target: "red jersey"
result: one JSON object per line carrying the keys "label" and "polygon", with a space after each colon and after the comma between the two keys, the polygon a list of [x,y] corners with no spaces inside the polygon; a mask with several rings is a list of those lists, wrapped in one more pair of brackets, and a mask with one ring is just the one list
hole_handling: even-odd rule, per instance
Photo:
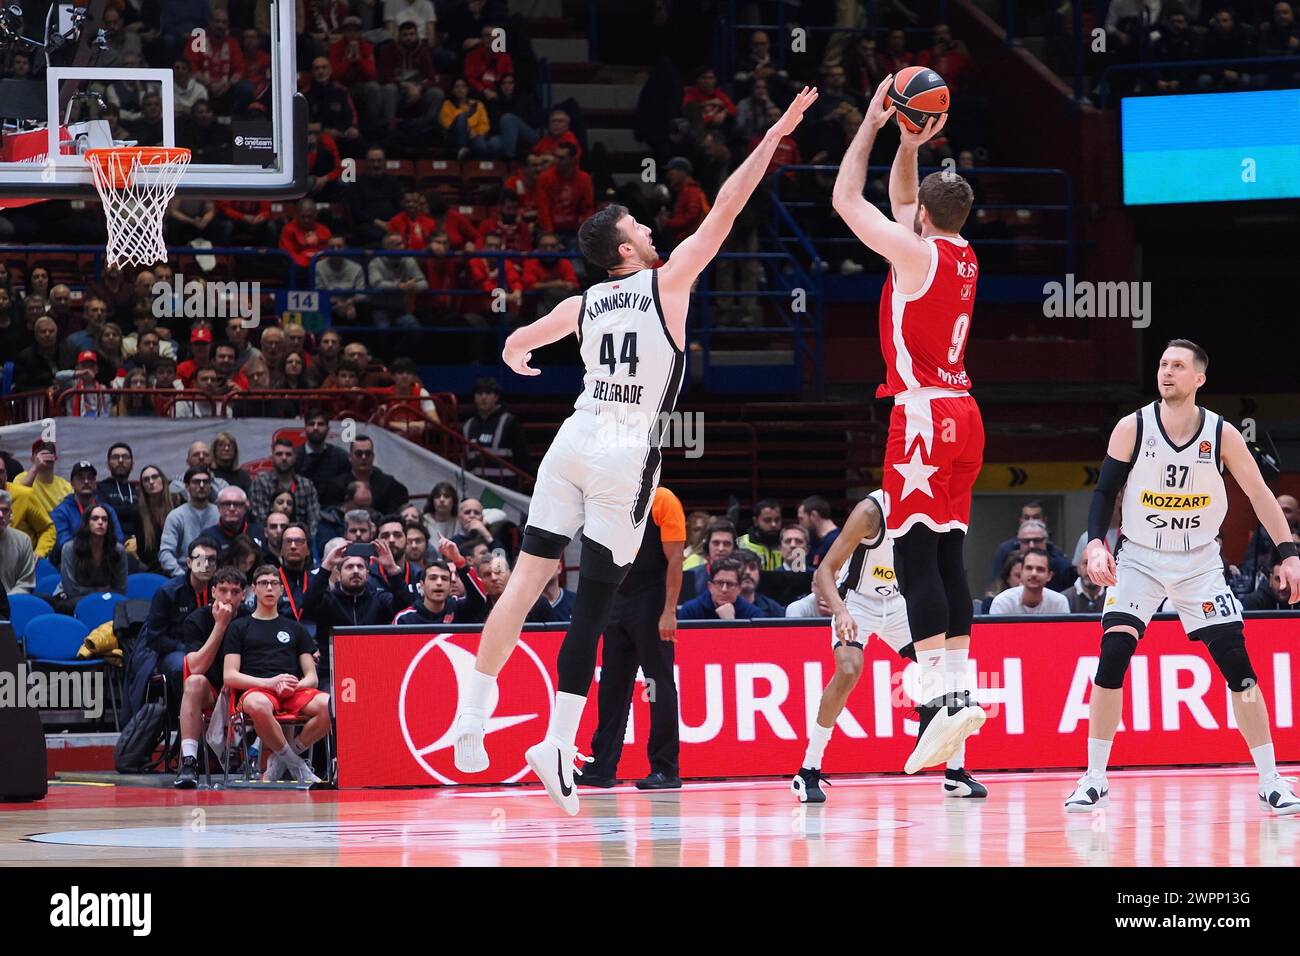
{"label": "red jersey", "polygon": [[909,389],[932,387],[963,391],[970,388],[971,381],[964,367],[964,351],[969,334],[978,274],[978,264],[973,250],[964,238],[932,235],[927,240],[931,250],[931,267],[922,289],[910,296],[899,295],[894,288],[894,273],[892,267],[883,286],[880,303],[880,341],[886,368],[886,381],[877,389],[876,398],[890,397]]}

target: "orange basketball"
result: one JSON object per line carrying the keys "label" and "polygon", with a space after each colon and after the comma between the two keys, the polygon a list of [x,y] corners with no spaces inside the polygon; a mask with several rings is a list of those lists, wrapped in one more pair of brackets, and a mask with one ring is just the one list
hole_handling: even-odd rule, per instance
{"label": "orange basketball", "polygon": [[896,108],[898,122],[911,132],[921,132],[928,118],[933,117],[937,118],[949,110],[951,99],[947,85],[938,73],[926,67],[913,66],[905,68],[895,75],[887,95],[888,102]]}

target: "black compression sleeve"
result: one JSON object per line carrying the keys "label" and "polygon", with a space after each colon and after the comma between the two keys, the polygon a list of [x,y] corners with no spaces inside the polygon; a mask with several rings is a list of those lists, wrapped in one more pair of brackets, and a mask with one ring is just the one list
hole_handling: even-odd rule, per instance
{"label": "black compression sleeve", "polygon": [[1093,493],[1088,519],[1088,541],[1097,539],[1105,541],[1116,498],[1126,481],[1131,468],[1131,463],[1118,460],[1107,455],[1102,464],[1098,481]]}

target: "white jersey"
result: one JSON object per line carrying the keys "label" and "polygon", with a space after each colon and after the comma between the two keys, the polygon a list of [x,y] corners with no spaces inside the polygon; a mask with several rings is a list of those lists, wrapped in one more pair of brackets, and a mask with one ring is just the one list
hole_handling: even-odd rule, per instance
{"label": "white jersey", "polygon": [[583,294],[577,331],[585,372],[583,391],[573,407],[611,418],[628,429],[644,433],[648,441],[657,437],[664,427],[661,418],[674,410],[685,368],[684,354],[670,337],[659,296],[657,270],[646,269],[592,286]]}
{"label": "white jersey", "polygon": [[863,597],[876,601],[899,596],[899,592],[893,560],[893,542],[885,533],[884,521],[885,507],[883,490],[877,490],[868,495],[881,510],[882,522],[880,531],[875,539],[863,538],[856,546],[850,558],[841,568],[837,578],[837,588],[843,600],[853,591]]}
{"label": "white jersey", "polygon": [[1168,438],[1159,417],[1158,402],[1140,408],[1133,462],[1123,494],[1121,530],[1124,537],[1156,551],[1187,552],[1215,542],[1228,508],[1220,458],[1222,417],[1201,407],[1198,429],[1186,443],[1176,447]]}

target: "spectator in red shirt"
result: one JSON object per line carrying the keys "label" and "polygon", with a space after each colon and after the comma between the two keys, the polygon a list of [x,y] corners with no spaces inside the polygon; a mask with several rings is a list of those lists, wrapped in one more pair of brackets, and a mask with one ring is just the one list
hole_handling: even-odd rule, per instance
{"label": "spectator in red shirt", "polygon": [[[577,292],[579,284],[572,262],[567,258],[549,257],[543,258],[531,258],[525,261],[522,280],[525,293],[536,293],[535,307],[537,316],[551,312],[563,299]],[[559,236],[552,232],[541,234],[536,251],[544,253],[560,253],[564,251]]]}
{"label": "spectator in red shirt", "polygon": [[273,213],[271,201],[263,200],[219,200],[216,204],[217,214],[233,222],[232,243],[264,247],[277,245],[279,230],[282,224]]}
{"label": "spectator in red shirt", "polygon": [[[487,296],[469,299],[467,310],[484,315],[499,314],[503,311],[512,317],[517,316],[522,302],[523,284],[518,260],[493,257],[469,258],[467,265],[470,286],[482,290]],[[505,250],[501,236],[495,232],[483,235],[483,249],[487,252],[499,252]],[[505,292],[504,297],[497,290]]]}
{"label": "spectator in red shirt", "polygon": [[469,218],[457,208],[448,204],[445,198],[439,195],[434,195],[426,200],[426,209],[436,224],[435,228],[447,231],[453,250],[462,250],[472,242],[477,248],[481,243],[481,231],[475,227]]}
{"label": "spectator in red shirt", "polygon": [[429,216],[422,211],[423,203],[422,194],[417,190],[408,190],[402,196],[402,211],[387,222],[387,232],[401,234],[406,249],[423,250],[437,229],[437,223]]}
{"label": "spectator in red shirt", "polygon": [[906,35],[903,29],[891,29],[888,34],[884,51],[878,55],[880,65],[886,75],[896,74],[907,67],[914,65],[916,61],[914,54],[906,49]]}
{"label": "spectator in red shirt", "polygon": [[948,24],[940,23],[933,28],[931,47],[921,51],[916,60],[917,65],[933,69],[941,75],[948,86],[952,96],[956,97],[964,78],[967,77],[973,65],[964,43],[953,38]]}
{"label": "spectator in red shirt", "polygon": [[571,119],[568,113],[560,109],[555,109],[549,114],[547,132],[533,147],[532,154],[555,157],[560,143],[569,143],[573,148],[576,156],[580,159],[582,151],[579,141],[571,129]]}
{"label": "spectator in red shirt", "polygon": [[374,134],[377,121],[381,118],[381,89],[379,84],[374,45],[362,37],[362,22],[360,17],[348,16],[342,21],[343,35],[330,46],[328,55],[334,80],[348,88],[358,108],[361,121],[368,126],[368,133]]}
{"label": "spectator in red shirt", "polygon": [[[449,290],[460,288],[459,276],[461,259],[449,255],[451,250],[449,238],[446,232],[439,230],[431,236],[429,247],[432,258],[425,260],[426,274],[430,291]],[[450,295],[436,295],[431,298],[431,308],[435,316],[442,317],[453,311],[457,306]]]}
{"label": "spectator in red shirt", "polygon": [[681,157],[674,157],[664,166],[674,201],[671,213],[665,208],[660,210],[657,220],[658,227],[668,238],[673,246],[694,233],[709,211],[710,205],[703,189],[693,177],[693,169],[689,161]]}
{"label": "spectator in red shirt", "polygon": [[538,202],[538,223],[543,230],[556,232],[567,238],[576,235],[578,228],[594,211],[594,189],[590,175],[578,167],[575,147],[568,143],[561,143],[557,148],[555,164],[539,175],[537,180]]}
{"label": "spectator in red shirt", "polygon": [[481,42],[466,54],[464,75],[471,88],[487,101],[497,98],[497,85],[501,77],[515,72],[512,57],[504,51],[505,30],[495,25],[490,24],[483,26],[480,36]]}
{"label": "spectator in red shirt", "polygon": [[535,153],[528,156],[518,170],[506,179],[503,190],[518,197],[520,204],[520,215],[526,222],[535,223],[538,215],[537,178],[549,163],[549,159]]}
{"label": "spectator in red shirt", "polygon": [[200,327],[192,330],[190,336],[190,351],[191,357],[180,363],[176,368],[176,377],[180,379],[186,389],[194,388],[194,379],[199,369],[211,364],[212,354],[213,333],[210,328]]}
{"label": "spectator in red shirt", "polygon": [[230,22],[228,11],[215,9],[207,29],[206,42],[199,52],[192,43],[186,47],[185,58],[190,64],[194,78],[207,89],[209,101],[217,113],[225,115],[243,115],[254,98],[254,89],[243,77],[246,63],[241,45],[229,32]]}
{"label": "spectator in red shirt", "polygon": [[682,105],[684,114],[696,124],[702,125],[706,130],[724,128],[737,112],[737,108],[724,91],[718,87],[716,72],[710,67],[706,67],[699,72],[695,84],[685,90]]}
{"label": "spectator in red shirt", "polygon": [[255,28],[248,28],[243,31],[241,49],[244,65],[240,75],[240,80],[248,85],[251,92],[250,108],[268,112],[270,108],[269,97],[271,85],[271,57],[264,47],[261,36]]}
{"label": "spectator in red shirt", "polygon": [[308,123],[308,135],[307,148],[308,194],[323,201],[331,201],[337,196],[342,168],[342,161],[336,140],[323,130],[319,122]]}
{"label": "spectator in red shirt", "polygon": [[317,205],[311,198],[304,198],[298,203],[295,218],[286,224],[281,233],[280,247],[287,251],[296,264],[307,268],[313,255],[324,248],[332,234],[328,228],[317,221]]}
{"label": "spectator in red shirt", "polygon": [[500,233],[507,248],[519,252],[531,252],[534,247],[532,225],[521,217],[519,197],[513,193],[506,191],[502,195],[499,207],[478,225],[481,234]]}
{"label": "spectator in red shirt", "polygon": [[[782,165],[797,165],[803,162],[799,147],[793,136],[787,135],[782,138],[773,154],[764,176],[770,174]],[[764,134],[781,116],[783,112],[779,106],[771,104],[768,108],[765,124],[759,134],[752,139],[748,145],[748,149],[751,153],[760,143]],[[791,171],[785,174],[785,178],[793,180],[796,174]]]}

